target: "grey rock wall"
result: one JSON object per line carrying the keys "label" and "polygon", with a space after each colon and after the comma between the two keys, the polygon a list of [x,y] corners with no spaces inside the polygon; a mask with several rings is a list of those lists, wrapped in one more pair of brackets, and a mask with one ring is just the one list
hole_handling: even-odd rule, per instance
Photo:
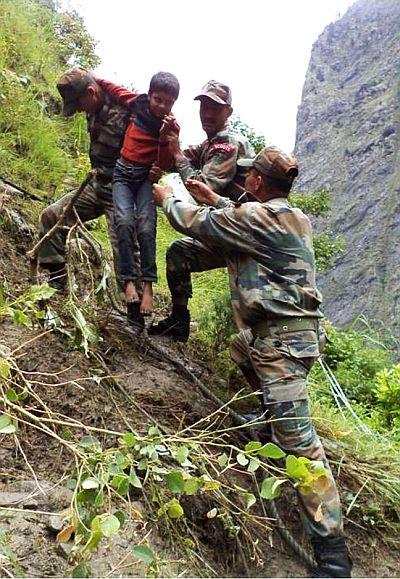
{"label": "grey rock wall", "polygon": [[400,7],[400,0],[357,0],[343,17],[326,28],[314,44],[297,117],[296,153],[302,166],[296,189],[300,191],[312,191],[328,187],[332,192],[332,210],[330,216],[314,223],[317,230],[326,228],[345,237],[346,252],[337,259],[332,270],[319,276],[319,286],[324,295],[324,309],[327,316],[340,326],[346,326],[361,313],[372,321],[385,324],[399,334],[400,294]]}

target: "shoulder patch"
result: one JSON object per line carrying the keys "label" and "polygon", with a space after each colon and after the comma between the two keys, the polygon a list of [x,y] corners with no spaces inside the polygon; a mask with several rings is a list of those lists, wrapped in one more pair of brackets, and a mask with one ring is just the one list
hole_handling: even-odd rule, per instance
{"label": "shoulder patch", "polygon": [[216,143],[211,147],[210,152],[224,152],[230,154],[231,154],[235,151],[235,147],[234,146],[227,143]]}

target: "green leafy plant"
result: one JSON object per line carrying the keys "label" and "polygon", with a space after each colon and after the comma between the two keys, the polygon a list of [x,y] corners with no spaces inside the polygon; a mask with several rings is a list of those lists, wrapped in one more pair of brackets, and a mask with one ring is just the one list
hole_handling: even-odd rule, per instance
{"label": "green leafy plant", "polygon": [[48,299],[57,291],[46,284],[41,285],[33,285],[24,293],[17,297],[5,297],[4,287],[0,285],[0,319],[3,317],[11,317],[16,325],[23,325],[29,328],[32,328],[34,321],[45,317],[45,312],[37,308],[37,304],[42,301]]}
{"label": "green leafy plant", "polygon": [[376,385],[374,390],[378,403],[381,415],[384,419],[388,428],[394,427],[400,431],[400,365],[398,364],[391,368],[382,370],[376,374]]}

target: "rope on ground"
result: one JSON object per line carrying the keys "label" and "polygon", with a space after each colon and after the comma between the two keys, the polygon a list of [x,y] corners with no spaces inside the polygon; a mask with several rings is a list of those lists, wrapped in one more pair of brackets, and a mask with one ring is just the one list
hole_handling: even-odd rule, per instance
{"label": "rope on ground", "polygon": [[364,424],[352,407],[349,401],[339,383],[334,375],[332,371],[323,359],[319,356],[318,361],[329,383],[332,394],[338,408],[343,417],[345,417],[343,407],[347,409],[355,420],[359,428],[364,432],[368,434],[372,434],[371,430]]}

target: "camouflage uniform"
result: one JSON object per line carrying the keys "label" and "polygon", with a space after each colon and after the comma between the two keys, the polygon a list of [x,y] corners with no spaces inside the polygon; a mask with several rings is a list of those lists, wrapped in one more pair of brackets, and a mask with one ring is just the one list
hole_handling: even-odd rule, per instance
{"label": "camouflage uniform", "polygon": [[[315,285],[315,266],[310,221],[300,210],[292,207],[284,196],[260,204],[252,202],[237,206],[226,198],[221,198],[217,208],[199,207],[183,203],[170,196],[163,202],[163,208],[172,226],[179,231],[194,238],[178,240],[172,244],[168,254],[169,282],[172,295],[176,298],[191,297],[190,272],[227,266],[231,285],[232,303],[236,319],[243,329],[232,342],[232,358],[240,366],[249,382],[258,390],[262,390],[264,407],[268,416],[276,418],[270,424],[272,440],[288,453],[324,461],[328,472],[329,486],[323,495],[310,494],[299,496],[305,527],[311,537],[327,537],[340,535],[342,531],[341,506],[335,483],[321,443],[312,426],[306,384],[307,374],[319,355],[319,346],[325,338],[319,327],[321,297]],[[318,507],[322,503],[322,520],[315,521]]]}
{"label": "camouflage uniform", "polygon": [[[87,123],[90,140],[89,155],[92,167],[98,171],[94,180],[84,190],[74,204],[75,209],[83,222],[89,221],[104,214],[107,220],[109,235],[113,251],[114,265],[117,275],[118,267],[118,246],[116,233],[114,225],[114,213],[112,195],[112,180],[114,167],[119,155],[125,131],[129,121],[130,112],[124,107],[114,103],[106,93],[103,107],[95,114],[87,114]],[[65,251],[66,233],[64,229],[59,229],[48,242],[41,247],[39,253],[39,263],[44,267],[49,264],[65,264]],[[45,209],[40,216],[40,223],[39,236],[42,237],[57,221],[63,208],[68,202],[73,193],[69,193]],[[75,221],[74,217],[70,214],[67,225],[72,225]]]}
{"label": "camouflage uniform", "polygon": [[183,152],[186,158],[176,162],[176,168],[179,172],[184,182],[189,178],[201,180],[219,194],[228,196],[233,199],[237,199],[244,191],[243,187],[245,174],[244,170],[237,166],[237,159],[252,157],[254,153],[250,144],[244,136],[227,126],[212,138],[206,140],[200,145],[190,147]]}

